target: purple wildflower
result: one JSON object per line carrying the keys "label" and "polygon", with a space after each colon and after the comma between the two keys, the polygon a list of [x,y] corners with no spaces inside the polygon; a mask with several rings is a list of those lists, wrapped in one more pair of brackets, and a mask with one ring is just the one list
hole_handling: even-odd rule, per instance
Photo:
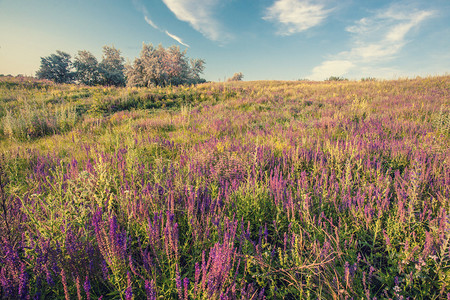
{"label": "purple wildflower", "polygon": [[66,275],[64,269],[65,268],[61,268],[61,277],[63,285],[64,292],[65,298],[67,300],[71,299],[70,298],[70,295],[68,289]]}
{"label": "purple wildflower", "polygon": [[431,234],[428,232],[424,233],[426,234],[425,243],[423,252],[423,256],[424,258],[430,254],[431,253],[432,245],[433,247],[433,242]]}
{"label": "purple wildflower", "polygon": [[383,229],[383,234],[385,238],[386,245],[389,247],[391,246],[390,240],[388,234],[387,234],[385,229]]}
{"label": "purple wildflower", "polygon": [[86,275],[86,277],[83,287],[86,294],[88,300],[90,300],[90,291],[91,287],[88,275]]}
{"label": "purple wildflower", "polygon": [[103,260],[101,264],[101,266],[103,277],[104,280],[107,281],[109,280],[109,274],[107,264],[105,260]]}
{"label": "purple wildflower", "polygon": [[265,299],[264,292],[265,294],[265,289],[263,288],[260,292],[258,296],[258,299]]}
{"label": "purple wildflower", "polygon": [[198,285],[200,277],[200,273],[201,271],[200,266],[198,262],[196,262],[195,265],[195,274],[194,291],[195,296],[196,294]]}
{"label": "purple wildflower", "polygon": [[184,286],[184,300],[188,300],[188,290],[189,284],[189,280],[186,276],[186,279],[185,277],[183,282]]}
{"label": "purple wildflower", "polygon": [[128,284],[127,288],[125,292],[125,299],[128,300],[132,300],[133,296],[132,291],[132,283],[131,276],[130,272],[127,272],[127,284]]}
{"label": "purple wildflower", "polygon": [[267,222],[264,227],[264,239],[267,244],[268,236]]}
{"label": "purple wildflower", "polygon": [[149,282],[147,279],[145,282],[145,288],[147,296],[147,300],[156,300],[156,294],[154,282],[153,280]]}
{"label": "purple wildflower", "polygon": [[349,287],[349,281],[350,277],[349,279],[350,273],[349,263],[350,262],[346,261],[344,267],[344,274],[345,278],[346,286]]}
{"label": "purple wildflower", "polygon": [[79,276],[77,276],[76,279],[75,283],[76,283],[77,294],[78,300],[82,300],[81,294],[81,290]]}
{"label": "purple wildflower", "polygon": [[182,283],[179,272],[178,265],[176,267],[176,279],[175,277],[177,291],[178,293],[179,299],[183,299],[183,290]]}
{"label": "purple wildflower", "polygon": [[46,276],[46,280],[48,285],[53,286],[54,284],[54,282],[52,278],[52,275],[49,269],[47,264],[43,264],[45,265],[43,266]]}
{"label": "purple wildflower", "polygon": [[25,299],[28,293],[28,274],[26,271],[25,264],[23,263],[22,262],[20,274],[19,280],[20,278],[19,289],[19,296],[21,299]]}

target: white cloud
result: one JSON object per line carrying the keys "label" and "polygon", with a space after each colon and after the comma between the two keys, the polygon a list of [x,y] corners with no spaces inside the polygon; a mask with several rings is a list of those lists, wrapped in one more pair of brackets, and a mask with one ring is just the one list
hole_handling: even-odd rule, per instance
{"label": "white cloud", "polygon": [[265,20],[277,23],[280,28],[278,33],[281,35],[290,35],[301,32],[318,25],[324,21],[330,11],[324,9],[324,5],[311,2],[307,0],[277,0],[273,5],[267,8],[266,15],[262,18]]}
{"label": "white cloud", "polygon": [[170,33],[166,30],[165,33],[170,37],[175,40],[179,43],[187,47],[191,47],[190,46],[182,41],[182,39],[175,35]]}
{"label": "white cloud", "polygon": [[[400,54],[403,47],[408,43],[407,36],[413,28],[417,27],[425,20],[433,15],[434,11],[423,11],[417,10],[408,6],[391,5],[388,9],[376,12],[371,16],[356,21],[354,25],[346,28],[347,31],[353,34],[351,46],[349,50],[334,55],[313,69],[310,77],[313,79],[323,79],[330,76],[342,76],[348,74],[352,74],[358,76],[375,76],[372,74],[399,74],[403,72],[393,67],[387,68],[382,64],[392,60]],[[342,67],[341,73],[334,67]],[[349,62],[348,64],[342,63],[344,61]],[[335,62],[341,62],[341,65]],[[332,71],[336,73],[327,73]]]}
{"label": "white cloud", "polygon": [[150,18],[145,15],[144,18],[147,23],[151,26],[156,29],[158,29],[160,28],[156,25],[155,24]]}
{"label": "white cloud", "polygon": [[169,32],[158,27],[148,16],[149,15],[148,11],[144,5],[138,0],[132,0],[133,4],[137,10],[141,12],[144,16],[146,23],[153,27],[153,28],[165,33],[168,36],[178,42],[178,43],[187,47],[191,47],[188,44],[184,43],[182,39],[179,37]]}
{"label": "white cloud", "polygon": [[156,29],[160,30],[160,28],[150,19],[148,10],[146,8],[140,0],[133,0],[132,2],[136,10],[140,11],[144,16],[145,21],[151,26]]}
{"label": "white cloud", "polygon": [[140,1],[141,0],[133,0],[132,2],[136,10],[140,11],[144,16],[145,21],[154,28],[157,29],[159,29],[151,19],[150,19],[148,10],[146,8]]}
{"label": "white cloud", "polygon": [[206,37],[214,41],[225,41],[230,37],[222,29],[220,24],[213,16],[215,10],[220,3],[218,0],[162,0],[165,4],[174,14],[179,20],[189,23],[193,28],[201,33]]}
{"label": "white cloud", "polygon": [[411,30],[427,18],[434,14],[430,11],[408,11],[407,7],[392,6],[388,10],[379,12],[369,18],[364,18],[360,20],[353,26],[347,28],[347,31],[354,33],[354,44],[351,50],[340,54],[340,56],[347,56],[354,60],[372,61],[377,60],[385,60],[393,58],[403,47],[407,43],[406,36]]}
{"label": "white cloud", "polygon": [[324,62],[318,66],[314,67],[312,71],[312,74],[308,76],[309,79],[316,80],[322,80],[328,77],[333,76],[342,76],[346,74],[350,69],[354,67],[354,65],[351,61],[345,60],[329,60]]}

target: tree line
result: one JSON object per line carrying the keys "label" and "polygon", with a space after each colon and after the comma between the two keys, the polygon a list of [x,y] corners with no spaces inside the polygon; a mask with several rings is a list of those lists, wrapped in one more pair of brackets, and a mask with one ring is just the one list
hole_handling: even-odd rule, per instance
{"label": "tree line", "polygon": [[59,51],[46,57],[41,57],[41,64],[39,69],[36,73],[36,77],[40,79],[48,79],[58,83],[77,83],[92,86],[96,85],[117,86],[135,86],[144,87],[189,84],[194,84],[206,81],[200,77],[204,70],[205,61],[202,59],[189,59],[186,55],[186,51],[180,51],[180,48],[176,46],[165,48],[161,45],[155,47],[151,44],[144,44],[139,57],[135,59],[132,63],[125,64],[125,60],[121,55],[121,51],[112,46],[104,46],[103,51],[102,60],[99,62],[95,56],[90,52],[85,50],[78,51],[73,61],[71,55],[63,51]]}

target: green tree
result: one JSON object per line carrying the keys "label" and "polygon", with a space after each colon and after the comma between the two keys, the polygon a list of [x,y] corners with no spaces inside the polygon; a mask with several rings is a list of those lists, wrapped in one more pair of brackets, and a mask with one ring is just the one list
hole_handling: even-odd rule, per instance
{"label": "green tree", "polygon": [[143,43],[143,47],[139,57],[131,64],[127,65],[126,70],[127,86],[161,86],[186,84],[204,82],[200,75],[204,69],[204,60],[198,59],[189,61],[186,55],[186,51],[181,52],[179,47],[173,46],[166,49],[161,45],[155,47],[151,44],[147,45]]}
{"label": "green tree", "polygon": [[70,54],[58,50],[56,53],[46,57],[41,57],[41,64],[40,68],[36,73],[37,78],[42,79],[46,79],[51,80],[57,83],[69,83],[73,82],[74,74],[72,71],[72,65],[71,58]]}
{"label": "green tree", "polygon": [[335,76],[330,76],[330,77],[325,80],[328,81],[347,81],[349,80],[343,77]]}
{"label": "green tree", "polygon": [[200,74],[202,74],[205,68],[205,61],[202,59],[191,59],[190,62],[191,66],[190,70],[191,70],[190,78],[195,82],[192,83],[195,83],[204,82],[205,80],[201,78],[200,79]]}
{"label": "green tree", "polygon": [[125,80],[124,69],[125,71],[124,63],[124,59],[121,55],[120,50],[113,47],[107,46],[103,46],[103,54],[102,61],[99,65],[99,68],[101,76],[101,83],[105,85],[112,86],[125,86]]}
{"label": "green tree", "polygon": [[101,83],[101,75],[99,70],[99,66],[98,62],[96,58],[91,52],[83,50],[84,51],[78,51],[78,55],[75,57],[73,65],[75,69],[76,78],[79,82],[83,84],[93,86],[91,85],[96,85]]}
{"label": "green tree", "polygon": [[234,73],[234,75],[226,81],[242,81],[244,76],[242,72],[237,72],[239,73]]}

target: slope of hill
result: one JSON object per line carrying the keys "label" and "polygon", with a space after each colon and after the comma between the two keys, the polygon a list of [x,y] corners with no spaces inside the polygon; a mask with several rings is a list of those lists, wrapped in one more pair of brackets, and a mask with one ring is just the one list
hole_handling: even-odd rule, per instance
{"label": "slope of hill", "polygon": [[333,82],[235,82],[149,89],[89,87],[62,85],[28,79],[0,78],[0,145],[2,149],[0,202],[0,293],[3,298],[57,298],[118,299],[226,299],[393,298],[445,298],[450,291],[450,75],[397,81]]}

